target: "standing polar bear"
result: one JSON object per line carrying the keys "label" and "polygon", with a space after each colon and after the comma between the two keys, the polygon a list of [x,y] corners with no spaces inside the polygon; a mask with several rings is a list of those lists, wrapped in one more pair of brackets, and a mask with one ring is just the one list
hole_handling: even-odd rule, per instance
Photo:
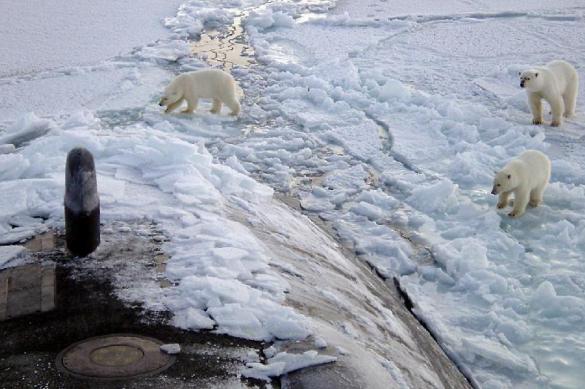
{"label": "standing polar bear", "polygon": [[187,101],[187,108],[181,113],[193,113],[197,108],[199,98],[209,98],[213,99],[213,104],[211,110],[212,113],[219,113],[223,103],[231,109],[231,115],[237,116],[240,111],[240,105],[236,96],[236,82],[230,74],[218,69],[205,69],[201,70],[184,73],[176,77],[164,90],[164,94],[159,103],[160,106],[167,106],[165,113],[169,113],[180,106],[184,99]]}
{"label": "standing polar bear", "polygon": [[540,151],[534,150],[528,150],[521,154],[518,158],[511,161],[500,171],[496,173],[491,194],[499,194],[499,200],[496,207],[500,209],[508,206],[508,198],[511,193],[514,193],[514,204],[513,209],[508,215],[512,217],[519,217],[523,215],[527,206],[536,207],[543,201],[543,193],[549,181],[551,172],[551,163],[548,157]]}
{"label": "standing polar bear", "polygon": [[551,125],[554,127],[562,125],[562,117],[569,117],[574,115],[579,81],[578,75],[574,67],[570,64],[561,60],[555,60],[542,67],[533,68],[520,73],[520,86],[526,89],[531,111],[533,115],[533,124],[543,124],[543,117],[541,99],[545,99],[550,105],[552,112],[552,121]]}

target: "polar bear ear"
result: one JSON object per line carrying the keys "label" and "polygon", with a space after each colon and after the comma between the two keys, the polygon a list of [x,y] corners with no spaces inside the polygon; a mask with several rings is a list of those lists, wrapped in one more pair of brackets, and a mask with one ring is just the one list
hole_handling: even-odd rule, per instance
{"label": "polar bear ear", "polygon": [[535,73],[535,78],[538,77],[538,73]]}
{"label": "polar bear ear", "polygon": [[507,178],[510,179],[511,179],[511,174],[508,174]]}

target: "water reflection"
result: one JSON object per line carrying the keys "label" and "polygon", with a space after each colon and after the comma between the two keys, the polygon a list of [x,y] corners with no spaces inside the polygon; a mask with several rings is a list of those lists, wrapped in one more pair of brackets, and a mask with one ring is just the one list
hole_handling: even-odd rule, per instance
{"label": "water reflection", "polygon": [[0,271],[0,321],[6,320],[38,312],[46,312],[55,309],[55,265],[30,264]]}
{"label": "water reflection", "polygon": [[192,43],[191,49],[194,54],[205,54],[207,62],[212,65],[218,65],[222,67],[226,70],[229,70],[235,66],[249,67],[254,54],[252,48],[245,43],[244,38],[244,31],[242,25],[242,19],[248,15],[248,11],[244,11],[240,16],[236,17],[226,36],[217,31],[210,31],[202,34],[199,40]]}

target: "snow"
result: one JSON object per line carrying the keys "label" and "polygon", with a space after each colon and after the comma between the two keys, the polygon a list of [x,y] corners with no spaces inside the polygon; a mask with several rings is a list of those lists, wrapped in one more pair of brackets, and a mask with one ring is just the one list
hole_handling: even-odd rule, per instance
{"label": "snow", "polygon": [[173,320],[173,324],[177,327],[185,329],[195,330],[208,329],[213,329],[215,325],[215,321],[210,318],[203,310],[190,307],[186,307],[174,316]]}
{"label": "snow", "polygon": [[168,354],[175,355],[173,354],[177,354],[181,352],[181,347],[180,345],[176,343],[171,343],[173,344],[165,344],[160,346],[160,350]]}
{"label": "snow", "polygon": [[267,8],[264,12],[252,12],[249,16],[246,21],[247,26],[262,31],[272,27],[272,28],[287,27],[289,28],[293,26],[294,20],[291,16],[282,12],[273,12],[271,8]]}
{"label": "snow", "polygon": [[14,245],[8,245],[4,246],[0,246],[0,265],[2,268],[10,266],[15,266],[20,264],[18,260],[19,258],[25,250],[24,246]]}
{"label": "snow", "polygon": [[0,138],[0,142],[4,147],[11,145],[15,147],[33,139],[37,138],[45,134],[51,130],[51,122],[46,119],[42,119],[31,112],[20,117],[17,122],[6,130],[4,134]]}
{"label": "snow", "polygon": [[0,34],[4,43],[0,48],[0,77],[24,75],[57,68],[78,66],[110,58],[129,51],[135,47],[163,37],[169,34],[159,22],[163,17],[175,12],[180,0],[169,1],[147,0],[139,4],[131,0],[122,0],[114,4],[109,0],[94,1],[89,4],[79,4],[61,0],[49,3],[37,0],[28,0],[17,7],[7,2],[0,3]]}
{"label": "snow", "polygon": [[12,144],[4,144],[0,145],[0,154],[9,154],[15,152],[16,149],[14,145]]}
{"label": "snow", "polygon": [[[527,66],[563,57],[577,66],[584,61],[580,50],[585,32],[580,11],[573,3],[518,2],[512,5],[502,2],[483,3],[471,2],[352,2],[340,1],[331,16],[302,20],[291,28],[250,31],[251,40],[270,80],[261,104],[268,112],[267,117],[284,117],[297,134],[310,133],[304,144],[339,144],[353,159],[331,154],[325,145],[312,174],[323,174],[312,186],[295,188],[294,179],[268,174],[274,185],[289,181],[300,194],[302,207],[331,222],[343,240],[350,242],[359,255],[386,277],[397,277],[415,305],[415,313],[429,326],[451,356],[478,386],[555,386],[578,387],[584,375],[576,368],[583,357],[579,341],[567,351],[565,337],[583,332],[578,323],[583,314],[583,211],[582,203],[583,133],[583,105],[579,102],[578,116],[559,130],[532,126],[524,92],[517,88],[517,72]],[[495,209],[496,199],[489,195],[493,173],[521,151],[534,148],[546,152],[553,161],[553,179],[542,207],[531,210],[520,220],[511,220]],[[364,200],[363,192],[382,192],[390,199],[386,208]],[[251,140],[238,145],[242,158],[254,146]],[[261,170],[264,163],[249,158],[239,162],[252,164],[251,171]],[[299,163],[286,173],[292,177],[309,169]],[[379,126],[389,135],[380,136]]]}
{"label": "snow", "polygon": [[[276,303],[274,298],[267,293],[247,285],[232,274],[220,274],[225,278],[187,276],[182,279],[178,289],[178,294],[168,303],[176,313],[175,321],[179,326],[189,328],[207,328],[200,325],[206,323],[202,313],[204,309],[219,327],[218,332],[254,340],[289,339],[304,339],[309,333],[303,322],[303,317]],[[282,294],[279,283],[275,282],[271,291]],[[249,282],[253,282],[254,278],[252,274],[248,274],[245,278]],[[254,284],[261,288],[267,285],[257,282]],[[218,269],[210,269],[212,273],[217,273]],[[200,308],[193,312],[192,307]],[[182,312],[185,305],[187,312]],[[258,271],[266,269],[255,269]]]}
{"label": "snow", "polygon": [[[63,227],[64,159],[71,148],[83,146],[95,157],[103,221],[152,219],[170,239],[161,244],[170,258],[164,274],[173,285],[165,290],[137,285],[118,291],[125,300],[143,302],[147,308],[171,310],[175,326],[265,341],[310,339],[313,348],[337,350],[340,364],[349,361],[372,373],[372,382],[390,382],[400,388],[423,383],[440,386],[440,380],[417,354],[411,334],[362,279],[349,277],[361,272],[341,254],[340,243],[391,282],[395,278],[414,303],[413,310],[476,387],[579,387],[583,381],[585,298],[585,217],[584,84],[580,88],[576,116],[559,129],[532,125],[524,92],[517,87],[517,71],[560,57],[574,64],[583,78],[585,30],[582,1],[433,1],[425,0],[268,2],[249,0],[117,3],[104,0],[87,5],[26,3],[17,7],[0,6],[3,38],[0,116],[0,244],[13,244],[52,227]],[[205,103],[194,116],[162,114],[157,104],[162,89],[177,73],[206,67],[203,60],[190,56],[190,44],[207,28],[224,28],[241,15],[258,64],[231,71],[246,93],[240,119],[209,114]],[[495,208],[496,198],[489,194],[494,171],[526,149],[542,150],[552,159],[552,178],[542,205],[514,221]],[[273,350],[266,363],[250,362],[243,375],[264,379],[336,359],[310,350],[302,354]],[[321,221],[339,242],[334,242],[307,218],[277,204],[274,193],[295,197],[305,214]],[[19,246],[0,246],[0,268],[18,263]]]}
{"label": "snow", "polygon": [[292,354],[285,352],[281,352],[268,359],[266,364],[258,363],[247,363],[248,369],[242,371],[242,376],[269,381],[271,377],[278,377],[293,371],[312,366],[315,366],[336,361],[336,357],[324,355],[319,355],[316,350],[307,351],[302,354]]}
{"label": "snow", "polygon": [[327,348],[327,343],[323,338],[319,337],[316,337],[314,343],[315,347],[316,347],[319,349],[323,349]]}

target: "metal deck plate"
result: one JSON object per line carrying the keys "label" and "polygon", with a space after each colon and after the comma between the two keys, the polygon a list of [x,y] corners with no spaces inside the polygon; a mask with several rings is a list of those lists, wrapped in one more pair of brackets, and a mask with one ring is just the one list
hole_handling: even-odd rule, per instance
{"label": "metal deck plate", "polygon": [[174,363],[175,357],[161,352],[160,347],[163,343],[155,339],[138,335],[126,334],[116,334],[91,338],[75,343],[58,354],[56,362],[59,369],[79,378],[113,380],[131,378],[154,374],[164,371]]}

